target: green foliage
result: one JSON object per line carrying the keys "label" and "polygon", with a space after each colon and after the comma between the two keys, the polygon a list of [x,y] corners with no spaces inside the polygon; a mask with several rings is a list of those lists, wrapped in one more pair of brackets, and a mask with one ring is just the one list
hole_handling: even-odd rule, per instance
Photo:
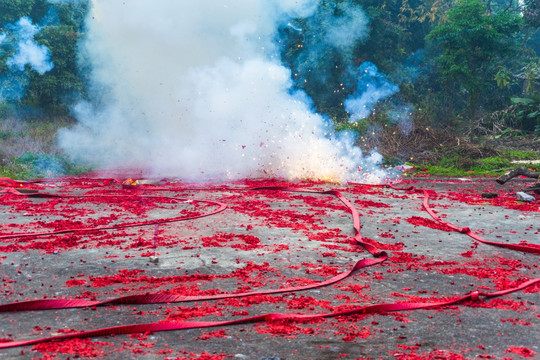
{"label": "green foliage", "polygon": [[[487,175],[494,176],[503,174],[508,170],[514,167],[511,160],[521,160],[523,161],[540,159],[540,155],[532,151],[521,151],[513,150],[511,151],[503,151],[500,156],[495,156],[478,159],[472,159],[466,156],[457,154],[449,155],[442,157],[441,160],[434,164],[428,164],[418,165],[419,172],[443,176],[478,176]],[[535,164],[525,162],[524,166],[532,166]]]}
{"label": "green foliage", "polygon": [[348,131],[353,132],[357,134],[364,134],[368,129],[369,123],[367,119],[362,119],[362,120],[355,122],[350,122],[346,121],[336,122],[335,129],[338,132],[344,131]]}
{"label": "green foliage", "polygon": [[480,170],[489,171],[495,171],[503,169],[509,167],[511,163],[509,159],[505,158],[497,157],[487,157],[489,158],[480,159],[477,161],[477,165],[476,169]]}
{"label": "green foliage", "polygon": [[507,151],[503,151],[503,156],[508,159],[511,160],[535,160],[540,159],[540,155],[539,155],[533,151],[525,151],[513,150],[509,150]]}
{"label": "green foliage", "polygon": [[73,98],[84,92],[83,82],[82,78],[78,75],[76,55],[79,35],[75,28],[70,25],[62,25],[58,26],[47,26],[36,36],[36,40],[40,43],[47,46],[51,51],[51,60],[55,65],[52,70],[42,75],[32,71],[30,84],[26,97],[28,103],[47,110],[61,109],[64,103],[70,103]]}
{"label": "green foliage", "polygon": [[60,161],[55,157],[51,155],[45,154],[39,154],[27,153],[21,157],[14,159],[13,163],[26,170],[28,174],[33,174],[37,177],[56,175],[63,173],[63,167]]}
{"label": "green foliage", "polygon": [[[352,124],[346,122],[347,115],[343,106],[344,100],[355,91],[358,77],[355,71],[362,62],[371,61],[393,82],[399,85],[400,93],[394,97],[405,103],[411,103],[415,109],[414,117],[425,124],[460,125],[459,131],[470,129],[476,116],[499,110],[518,109],[507,113],[513,119],[518,117],[526,131],[540,131],[537,103],[517,99],[533,99],[539,90],[540,68],[538,53],[539,19],[539,0],[525,0],[521,2],[466,0],[321,0],[317,12],[308,18],[291,19],[279,32],[282,60],[289,67],[296,85],[310,96],[317,111],[327,114],[336,120],[338,130],[351,130],[361,134],[371,132],[372,125],[385,126],[384,111],[379,111],[368,119]],[[4,43],[0,47],[0,118],[6,117],[11,108],[38,108],[48,114],[64,114],[71,103],[85,95],[85,81],[77,67],[77,44],[84,35],[83,23],[90,4],[84,0],[51,2],[47,0],[0,0],[0,33],[9,34],[9,26],[25,15],[42,28],[34,39],[49,49],[54,68],[42,75],[27,67],[23,72],[10,73],[5,61],[15,50]],[[366,21],[367,33],[345,49],[323,43],[325,33],[332,25],[352,15],[353,24]],[[366,20],[354,10],[360,7],[367,16]],[[406,63],[418,54],[422,54],[413,63]],[[1,101],[9,94],[10,104]]]}
{"label": "green foliage", "polygon": [[65,156],[61,155],[39,154],[29,152],[20,157],[13,159],[5,165],[0,167],[0,176],[15,179],[20,179],[25,180],[41,178],[52,178],[65,175],[75,175],[87,173],[91,168],[74,165]]}
{"label": "green foliage", "polygon": [[9,112],[9,107],[7,103],[5,102],[0,101],[0,119],[7,117],[7,116]]}
{"label": "green foliage", "polygon": [[5,177],[13,179],[22,180],[28,180],[34,178],[33,174],[23,167],[17,164],[11,162],[5,165],[0,166],[0,177]]}
{"label": "green foliage", "polygon": [[429,0],[420,2],[412,1],[412,5],[408,0],[403,0],[401,3],[400,13],[399,18],[401,23],[414,22],[422,23],[426,22],[433,23],[438,23],[446,18],[446,13],[453,3],[453,1],[443,0]]}
{"label": "green foliage", "polygon": [[[361,63],[369,61],[375,64],[382,73],[399,72],[403,60],[414,51],[424,47],[424,37],[430,29],[417,21],[399,21],[404,18],[400,11],[402,1],[353,0],[349,1],[339,0],[322,0],[315,14],[305,19],[296,19],[280,30],[282,60],[290,67],[297,87],[305,91],[313,100],[315,108],[320,112],[339,119],[347,117],[343,104],[346,98],[355,92],[358,79],[356,70]],[[354,12],[351,8],[356,9],[361,8],[368,18],[366,33],[345,49],[333,46],[323,41],[325,35],[333,25],[347,17],[347,12],[358,17],[352,20],[359,22],[365,21],[364,17]]]}
{"label": "green foliage", "polygon": [[535,28],[540,27],[540,2],[537,0],[523,0],[523,15],[524,19],[528,26]]}
{"label": "green foliage", "polygon": [[45,177],[54,177],[62,175],[76,174],[90,170],[76,166],[56,147],[57,133],[58,129],[68,127],[74,124],[74,119],[69,117],[49,116],[40,116],[33,119],[22,120],[11,117],[0,119],[0,174],[6,177],[22,179],[27,179]]}
{"label": "green foliage", "polygon": [[[518,95],[521,90],[521,83],[527,80],[527,90],[537,83],[533,66],[523,67],[534,55],[530,50],[524,51],[518,40],[528,36],[524,34],[525,23],[517,7],[508,8],[507,3],[503,1],[489,2],[489,10],[485,2],[478,0],[428,0],[424,1],[406,0],[351,0],[352,3],[360,5],[369,18],[368,28],[369,36],[358,40],[350,54],[331,48],[320,50],[320,38],[333,20],[321,15],[335,14],[337,20],[341,14],[336,9],[346,0],[323,0],[320,12],[309,19],[296,19],[292,24],[303,31],[286,28],[281,31],[283,60],[291,68],[296,85],[312,98],[317,111],[327,114],[340,122],[348,116],[343,107],[344,100],[354,92],[356,84],[350,64],[358,65],[366,61],[376,64],[380,71],[388,75],[388,79],[399,86],[400,92],[394,97],[405,103],[413,103],[417,118],[422,118],[424,122],[449,125],[466,132],[478,116],[510,106],[510,97]],[[306,54],[317,48],[319,55],[313,63]],[[409,62],[417,54],[425,54]]]}
{"label": "green foliage", "polygon": [[509,70],[504,67],[499,67],[499,69],[497,72],[494,76],[494,80],[496,81],[497,85],[500,89],[502,89],[511,85],[511,75]]}
{"label": "green foliage", "polygon": [[40,32],[35,35],[34,40],[39,44],[47,47],[54,65],[52,70],[41,74],[33,70],[28,66],[22,71],[14,71],[7,66],[6,61],[16,50],[16,46],[5,41],[0,49],[0,104],[5,110],[6,102],[19,106],[29,106],[44,110],[49,113],[67,113],[67,105],[84,95],[84,82],[77,69],[77,42],[82,35],[82,29],[84,18],[88,9],[88,3],[84,1],[50,3],[46,0],[11,0],[0,2],[0,34],[12,35],[10,25],[16,22],[22,17],[27,17],[31,19],[32,23],[40,26]]}
{"label": "green foliage", "polygon": [[29,16],[36,1],[34,0],[6,0],[0,2],[0,27],[5,25],[16,21],[20,18],[24,16]]}
{"label": "green foliage", "polygon": [[491,157],[477,160],[473,160],[467,157],[456,155],[448,157],[444,157],[436,164],[429,164],[421,168],[423,173],[429,173],[433,175],[450,176],[469,176],[473,175],[477,176],[482,175],[501,175],[512,165],[509,159],[497,157]]}
{"label": "green foliage", "polygon": [[521,68],[521,72],[515,76],[525,81],[525,94],[531,94],[537,92],[535,91],[540,91],[540,58],[536,61],[532,61],[527,64]]}
{"label": "green foliage", "polygon": [[[395,1],[388,1],[384,2],[376,1],[358,1],[364,8],[370,20],[369,25],[369,36],[362,42],[357,44],[354,53],[359,63],[369,61],[377,65],[380,71],[387,73],[395,71],[409,53],[418,48],[423,47],[423,37],[420,31],[409,31],[410,28],[416,27],[417,24],[400,22],[400,6],[401,2]],[[418,36],[419,34],[421,38],[419,41]],[[420,28],[415,28],[415,30],[420,30]]]}
{"label": "green foliage", "polygon": [[[474,118],[479,102],[481,93],[490,87],[489,80],[494,78],[495,64],[497,60],[513,53],[517,45],[514,35],[519,31],[522,24],[522,18],[509,12],[487,13],[486,4],[476,0],[459,0],[456,7],[448,11],[448,18],[445,23],[434,28],[427,37],[440,51],[440,55],[435,58],[438,72],[442,80],[455,84],[464,90],[466,94],[470,116]],[[499,79],[504,79],[503,74],[499,74]]]}
{"label": "green foliage", "polygon": [[531,95],[527,97],[514,97],[510,100],[518,106],[517,117],[522,123],[522,128],[527,131],[533,131],[540,132],[540,93],[535,95]]}

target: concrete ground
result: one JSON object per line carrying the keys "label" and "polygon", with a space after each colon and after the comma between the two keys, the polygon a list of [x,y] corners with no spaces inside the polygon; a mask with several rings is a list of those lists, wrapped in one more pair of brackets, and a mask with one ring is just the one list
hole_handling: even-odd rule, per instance
{"label": "concrete ground", "polygon": [[[35,198],[0,195],[0,234],[28,233],[160,219],[206,213],[217,207],[200,200],[213,200],[227,204],[227,210],[211,216],[159,225],[142,227],[0,240],[0,304],[28,299],[73,298],[102,300],[127,295],[160,292],[189,295],[206,295],[227,292],[272,289],[321,281],[350,269],[356,261],[373,256],[349,240],[354,233],[352,216],[339,200],[330,195],[273,191],[244,191],[245,188],[276,183],[255,182],[193,187],[178,183],[163,184],[157,191],[153,185],[138,185],[137,191],[126,189],[113,182],[93,179],[75,179],[23,186],[45,193],[96,195],[83,198]],[[228,320],[268,313],[327,313],[366,305],[410,301],[430,301],[460,296],[475,290],[490,292],[514,287],[527,280],[540,277],[537,255],[482,244],[459,232],[450,231],[434,221],[422,207],[423,194],[362,185],[292,184],[309,190],[338,189],[360,212],[361,234],[380,249],[387,251],[390,259],[381,264],[362,269],[334,285],[299,292],[210,301],[165,304],[113,306],[0,314],[0,342],[25,340],[127,324],[169,321]],[[305,323],[277,321],[222,327],[78,339],[0,350],[0,359],[63,359],[72,358],[143,359],[507,359],[539,358],[539,285],[515,293],[488,300],[435,309],[337,317]],[[519,203],[514,194],[530,182],[516,179],[502,186],[489,179],[427,179],[407,180],[400,185],[432,190],[430,203],[440,217],[461,227],[468,227],[488,241],[515,243],[525,242],[540,245],[539,202]]]}

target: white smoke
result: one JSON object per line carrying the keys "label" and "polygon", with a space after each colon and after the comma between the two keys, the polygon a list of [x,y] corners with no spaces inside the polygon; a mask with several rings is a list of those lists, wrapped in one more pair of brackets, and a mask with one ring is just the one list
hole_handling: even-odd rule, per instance
{"label": "white smoke", "polygon": [[[360,39],[364,39],[368,34],[367,28],[368,20],[363,10],[357,5],[348,1],[336,4],[336,6],[343,16],[337,17],[332,17],[332,21],[327,28],[324,38],[324,41],[332,46],[345,50],[349,52],[353,49],[356,43]],[[324,15],[329,16],[329,14]]]}
{"label": "white smoke", "polygon": [[[358,41],[364,40],[369,34],[368,24],[369,20],[360,6],[350,1],[341,2],[336,5],[333,1],[321,0],[320,5],[312,15],[302,21],[308,30],[308,34],[302,34],[302,42],[300,52],[293,61],[299,81],[309,81],[314,80],[322,86],[329,85],[329,76],[336,65],[336,61],[332,55],[339,51],[340,61],[348,67],[350,72],[355,73],[357,67],[353,58],[353,51]],[[298,24],[288,23],[287,26],[300,34],[303,30]],[[342,82],[347,82],[345,78]]]}
{"label": "white smoke", "polygon": [[401,133],[407,136],[414,130],[414,123],[411,118],[413,110],[413,104],[400,104],[394,106],[388,113],[391,122],[397,124],[399,129],[400,129]]}
{"label": "white smoke", "polygon": [[367,118],[373,110],[373,108],[379,101],[388,97],[399,91],[397,86],[387,80],[385,74],[379,73],[376,66],[369,62],[364,62],[359,69],[359,74],[357,88],[354,94],[347,98],[344,104],[346,109],[350,114],[350,122],[361,120]]}
{"label": "white smoke", "polygon": [[24,71],[26,65],[28,65],[41,75],[53,69],[54,65],[50,60],[50,55],[49,50],[46,46],[35,43],[34,36],[42,30],[37,25],[33,25],[31,19],[24,17],[11,26],[17,39],[16,52],[6,60],[6,63],[9,67],[18,69],[20,71]]}
{"label": "white smoke", "polygon": [[42,30],[37,25],[33,25],[31,19],[23,17],[15,23],[6,25],[7,33],[0,33],[0,56],[6,51],[15,51],[6,59],[7,71],[0,79],[0,101],[18,101],[23,99],[30,82],[30,78],[28,72],[24,72],[27,64],[30,68],[42,75],[52,69],[54,65],[50,60],[50,55],[47,47],[36,43],[34,37]]}
{"label": "white smoke", "polygon": [[279,24],[285,24],[293,17],[310,15],[316,8],[318,0],[242,0],[230,1],[200,0],[193,2],[171,0],[147,1],[94,0],[87,22],[87,38],[82,48],[82,57],[88,60],[92,69],[94,101],[80,104],[74,109],[80,123],[72,129],[65,129],[59,133],[60,145],[76,159],[104,167],[136,167],[154,175],[179,177],[186,180],[251,178],[275,176],[289,179],[308,178],[377,182],[385,180],[385,173],[377,168],[380,158],[375,155],[365,156],[359,148],[353,146],[354,138],[347,136],[335,137],[326,119],[312,110],[306,94],[294,90],[289,69],[281,65],[278,48],[274,42]]}

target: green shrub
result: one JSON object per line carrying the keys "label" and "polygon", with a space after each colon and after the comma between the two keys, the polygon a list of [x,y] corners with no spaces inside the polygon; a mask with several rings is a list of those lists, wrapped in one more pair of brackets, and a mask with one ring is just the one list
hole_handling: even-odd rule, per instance
{"label": "green shrub", "polygon": [[0,168],[0,173],[2,177],[8,177],[16,179],[21,179],[52,178],[64,175],[73,175],[82,174],[90,171],[90,168],[77,166],[69,161],[65,156],[61,155],[38,154],[28,152],[22,156],[11,160],[5,165]]}

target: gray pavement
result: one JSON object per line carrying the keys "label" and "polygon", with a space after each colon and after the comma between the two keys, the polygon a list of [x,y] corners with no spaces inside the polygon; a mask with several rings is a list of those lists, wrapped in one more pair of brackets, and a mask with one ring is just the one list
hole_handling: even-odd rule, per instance
{"label": "gray pavement", "polygon": [[[59,183],[39,185],[41,192],[89,194],[133,194],[128,198],[47,199],[0,197],[2,234],[49,230],[56,228],[159,219],[208,211],[216,207],[195,200],[209,199],[226,203],[230,208],[218,214],[193,220],[160,225],[157,246],[154,251],[154,226],[33,238],[5,239],[0,242],[0,292],[1,304],[28,299],[57,298],[102,299],[157,291],[179,294],[207,294],[277,288],[323,280],[349,269],[359,259],[373,257],[349,240],[354,233],[351,215],[337,199],[329,195],[264,191],[237,191],[246,186],[232,183],[225,187],[208,186],[205,191],[174,184],[163,191],[122,189],[118,185],[96,186],[92,183]],[[224,300],[166,304],[114,306],[1,314],[0,341],[33,339],[66,333],[127,324],[167,321],[228,320],[268,313],[326,313],[359,306],[406,301],[430,301],[463,295],[476,289],[487,292],[502,290],[539,276],[537,256],[478,243],[466,235],[439,229],[422,207],[422,194],[355,185],[311,184],[308,189],[339,189],[359,210],[362,235],[387,251],[391,257],[382,264],[360,270],[335,285],[300,292]],[[339,317],[306,323],[277,322],[249,324],[213,328],[102,337],[0,350],[0,359],[95,358],[120,359],[421,359],[538,358],[540,340],[538,305],[538,286],[490,300],[437,309]],[[540,221],[538,201],[528,204],[516,202],[514,194],[529,183],[517,179],[501,186],[490,180],[425,179],[413,181],[415,187],[434,190],[431,205],[444,220],[471,229],[490,241],[516,243],[523,241],[540,245]],[[143,194],[162,194],[178,200],[145,198]],[[498,198],[484,199],[480,195],[486,192],[498,193]],[[158,263],[149,262],[155,251]]]}

